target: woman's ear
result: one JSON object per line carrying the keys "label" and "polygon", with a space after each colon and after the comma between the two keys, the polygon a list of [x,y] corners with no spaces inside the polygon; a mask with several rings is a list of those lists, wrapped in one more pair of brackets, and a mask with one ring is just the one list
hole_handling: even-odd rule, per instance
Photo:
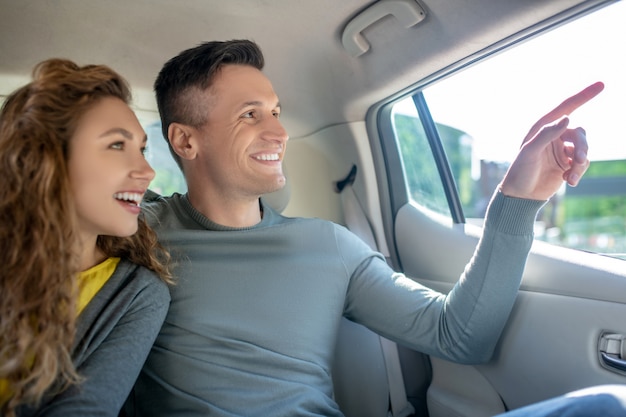
{"label": "woman's ear", "polygon": [[171,146],[174,151],[180,158],[188,160],[196,159],[197,151],[195,145],[195,129],[189,126],[178,123],[171,123],[168,128],[168,139]]}

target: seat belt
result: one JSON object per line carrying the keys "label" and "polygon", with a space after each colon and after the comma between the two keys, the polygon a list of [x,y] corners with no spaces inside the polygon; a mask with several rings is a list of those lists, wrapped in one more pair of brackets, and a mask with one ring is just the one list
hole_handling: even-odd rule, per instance
{"label": "seat belt", "polygon": [[390,401],[390,410],[387,417],[407,417],[413,415],[416,411],[407,398],[398,351],[396,343],[379,335],[384,357],[388,380]]}
{"label": "seat belt", "polygon": [[[370,222],[352,187],[357,174],[357,166],[353,165],[349,174],[344,180],[336,182],[335,191],[339,193],[344,215],[346,226],[374,250],[378,250],[378,244]],[[415,409],[407,398],[398,351],[396,343],[379,335],[382,350],[386,369],[389,389],[390,410],[387,417],[406,417],[415,413]]]}

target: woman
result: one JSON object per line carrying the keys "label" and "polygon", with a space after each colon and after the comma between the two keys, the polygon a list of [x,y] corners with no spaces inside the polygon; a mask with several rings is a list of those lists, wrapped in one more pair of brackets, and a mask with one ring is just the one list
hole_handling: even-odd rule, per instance
{"label": "woman", "polygon": [[0,414],[4,416],[64,416],[117,415],[139,372],[164,319],[169,303],[168,284],[171,277],[166,265],[169,255],[158,245],[156,235],[140,217],[140,201],[155,173],[145,159],[146,135],[129,106],[130,90],[124,79],[107,67],[93,65],[80,67],[68,60],[52,59],[39,64],[33,71],[33,81],[10,95],[3,106],[0,121],[0,286]]}

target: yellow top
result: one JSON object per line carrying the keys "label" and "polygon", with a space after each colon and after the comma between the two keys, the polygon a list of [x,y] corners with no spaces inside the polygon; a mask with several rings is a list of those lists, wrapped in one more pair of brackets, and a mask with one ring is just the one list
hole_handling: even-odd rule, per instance
{"label": "yellow top", "polygon": [[[77,303],[77,315],[79,315],[112,275],[120,261],[120,258],[112,257],[87,270],[80,273],[78,279],[79,293]],[[4,405],[11,397],[12,393],[6,379],[0,379],[0,406]],[[32,359],[28,362],[32,362]]]}
{"label": "yellow top", "polygon": [[112,275],[120,261],[120,258],[112,257],[85,271],[81,272],[78,278],[78,283],[80,291],[77,302],[77,315],[79,315],[86,306],[108,280]]}

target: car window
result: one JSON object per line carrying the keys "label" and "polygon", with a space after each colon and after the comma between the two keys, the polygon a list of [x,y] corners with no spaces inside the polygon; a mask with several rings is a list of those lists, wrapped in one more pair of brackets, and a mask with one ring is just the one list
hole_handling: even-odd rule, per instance
{"label": "car window", "polygon": [[[587,133],[591,166],[578,187],[564,186],[544,207],[537,218],[535,238],[558,245],[626,258],[626,141],[621,121],[624,113],[623,98],[626,94],[626,64],[620,54],[626,34],[626,3],[619,2],[569,23],[558,27],[463,69],[421,90],[449,163],[466,221],[480,224],[490,197],[517,152],[528,127],[567,97],[596,81],[603,81],[607,87],[600,95],[570,116],[570,127],[583,126]],[[394,104],[391,114],[394,131],[399,146],[409,195],[412,203],[449,216],[450,211],[442,202],[441,181],[430,175],[433,171],[425,152],[432,158],[413,96],[406,97]]]}
{"label": "car window", "polygon": [[169,195],[175,192],[184,193],[187,189],[183,174],[174,160],[170,152],[166,141],[163,136],[161,129],[161,124],[159,120],[146,122],[144,129],[149,139],[149,145],[146,154],[146,158],[155,170],[156,175],[150,186],[153,191],[163,195]]}
{"label": "car window", "polygon": [[177,165],[170,153],[167,143],[162,134],[161,125],[158,113],[153,111],[146,111],[136,108],[134,109],[140,123],[144,129],[148,138],[148,143],[145,155],[148,161],[155,171],[155,177],[149,186],[151,190],[162,195],[170,195],[175,192],[183,193],[187,191],[187,187],[182,172]]}
{"label": "car window", "polygon": [[[447,216],[451,216],[451,212],[446,198],[445,191],[435,159],[432,155],[431,148],[424,127],[417,114],[404,114],[401,112],[393,114],[392,123],[399,146],[402,157],[402,167],[407,183],[407,187],[413,201],[419,202],[425,208]],[[455,133],[460,131],[450,129],[446,126],[438,125],[438,131],[443,132],[451,131]],[[410,108],[414,105],[411,97],[401,104]],[[458,136],[452,134],[452,141],[460,142]],[[444,140],[448,137],[444,136]]]}

